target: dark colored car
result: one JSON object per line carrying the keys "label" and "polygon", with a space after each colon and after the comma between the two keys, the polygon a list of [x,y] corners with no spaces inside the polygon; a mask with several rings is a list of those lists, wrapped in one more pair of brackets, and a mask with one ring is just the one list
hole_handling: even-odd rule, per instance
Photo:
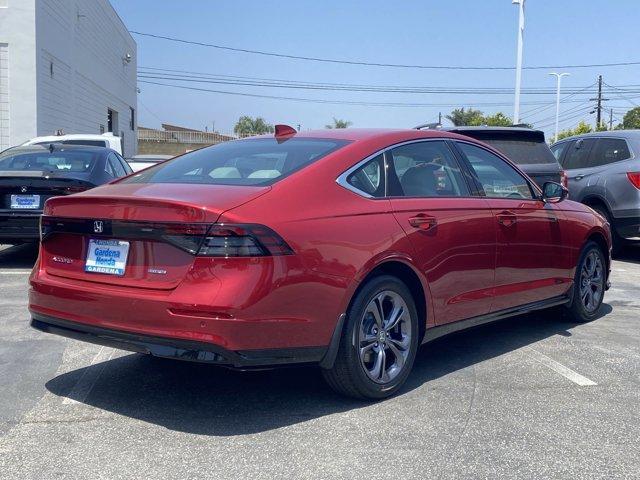
{"label": "dark colored car", "polygon": [[43,331],[153,355],[245,369],[295,363],[318,363],[331,387],[354,397],[382,398],[395,393],[409,376],[419,344],[458,330],[534,310],[563,305],[577,322],[596,319],[608,284],[611,238],[605,220],[586,206],[566,199],[566,188],[548,181],[542,191],[497,150],[468,137],[440,131],[341,129],[299,133],[279,125],[275,135],[227,142],[185,154],[88,192],[49,200],[45,206],[39,259],[30,278],[30,307],[32,326]]}
{"label": "dark colored car", "polygon": [[133,171],[120,155],[109,149],[102,147],[73,146],[58,144],[51,144],[46,146],[37,145],[16,147],[6,150],[0,154],[0,243],[9,244],[35,240],[39,238],[39,220],[46,200],[52,197],[69,195],[87,190],[129,174]]}
{"label": "dark colored car", "polygon": [[541,187],[545,182],[550,181],[560,183],[566,187],[567,181],[562,168],[545,141],[544,132],[527,128],[513,127],[460,126],[462,127],[445,127],[444,130],[467,136],[481,141],[490,145],[505,155]]}

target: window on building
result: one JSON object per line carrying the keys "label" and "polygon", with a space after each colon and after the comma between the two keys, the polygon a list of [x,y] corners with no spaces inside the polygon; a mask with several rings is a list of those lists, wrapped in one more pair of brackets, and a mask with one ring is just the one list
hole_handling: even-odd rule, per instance
{"label": "window on building", "polygon": [[131,107],[130,108],[130,130],[135,130],[135,109]]}
{"label": "window on building", "polygon": [[117,134],[119,127],[119,121],[118,112],[108,108],[107,113],[107,131],[112,133]]}

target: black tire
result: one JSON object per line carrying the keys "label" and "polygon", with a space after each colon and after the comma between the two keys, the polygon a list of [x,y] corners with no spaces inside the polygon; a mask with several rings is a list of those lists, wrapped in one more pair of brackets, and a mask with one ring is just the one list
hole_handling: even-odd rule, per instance
{"label": "black tire", "polygon": [[623,238],[618,235],[615,228],[613,224],[613,220],[606,207],[602,205],[598,204],[591,207],[594,210],[599,214],[606,219],[610,226],[612,241],[612,256],[618,256],[622,251],[625,243]]}
{"label": "black tire", "polygon": [[[591,321],[598,317],[600,312],[605,290],[607,266],[605,254],[597,243],[590,241],[585,246],[582,251],[575,272],[572,298],[572,302],[566,306],[566,311],[571,320],[579,323],[583,323]],[[602,278],[601,293],[597,300],[595,308],[587,308],[581,294],[582,273],[586,263],[593,253],[600,261],[602,272]]]}
{"label": "black tire", "polygon": [[[393,395],[401,388],[411,371],[419,344],[418,318],[414,300],[407,286],[395,276],[382,275],[371,279],[361,288],[354,298],[348,311],[337,355],[333,367],[329,369],[322,369],[323,376],[331,388],[340,394],[360,399],[382,399]],[[402,321],[384,337],[382,343],[375,342],[375,349],[371,348],[369,355],[378,357],[381,349],[389,348],[390,354],[383,352],[382,357],[386,359],[386,355],[391,355],[388,361],[393,360],[390,369],[395,376],[388,375],[389,381],[384,381],[384,372],[379,382],[370,378],[371,370],[367,374],[367,367],[360,355],[361,328],[365,330],[365,322],[374,329],[372,318],[367,309],[375,299],[385,292],[390,292],[399,296],[407,307],[408,317],[402,315]],[[404,337],[403,332],[410,333],[410,338],[405,341],[407,348],[402,350],[406,356],[402,362],[398,361],[392,348],[399,343],[391,344],[394,340],[391,336],[396,335],[395,342]],[[398,363],[403,365],[393,370]],[[384,370],[385,362],[380,370]],[[371,342],[370,338],[364,342]]]}

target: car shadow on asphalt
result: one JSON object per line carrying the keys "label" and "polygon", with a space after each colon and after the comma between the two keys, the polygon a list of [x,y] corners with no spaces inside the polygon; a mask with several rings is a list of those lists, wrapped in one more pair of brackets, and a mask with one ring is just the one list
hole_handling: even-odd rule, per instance
{"label": "car shadow on asphalt", "polygon": [[32,242],[19,245],[10,246],[4,245],[0,245],[0,268],[5,269],[26,269],[28,270],[32,268],[38,256],[38,242]]}
{"label": "car shadow on asphalt", "polygon": [[[47,382],[46,388],[56,396],[69,397],[77,381],[86,373],[99,377],[90,393],[80,401],[90,406],[142,421],[160,425],[171,430],[211,436],[226,436],[257,433],[300,423],[328,415],[365,407],[371,403],[341,397],[330,390],[324,383],[318,367],[295,367],[263,371],[237,372],[208,365],[160,359],[138,354],[130,354],[60,375]],[[427,386],[430,381],[556,335],[569,336],[576,324],[568,322],[559,309],[551,309],[479,327],[436,340],[421,347],[412,373],[399,395]],[[605,303],[601,316],[607,315],[613,309]]]}
{"label": "car shadow on asphalt", "polygon": [[622,262],[632,263],[636,264],[640,264],[640,248],[636,245],[628,245],[612,259]]}

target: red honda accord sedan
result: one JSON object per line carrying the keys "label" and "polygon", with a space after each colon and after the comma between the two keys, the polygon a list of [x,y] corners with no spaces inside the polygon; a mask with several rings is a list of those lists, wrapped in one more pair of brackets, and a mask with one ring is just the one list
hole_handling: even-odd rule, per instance
{"label": "red honda accord sedan", "polygon": [[540,189],[499,152],[471,138],[440,131],[394,130],[332,130],[300,133],[281,125],[274,135],[229,142],[194,151],[88,192],[48,200],[42,218],[40,255],[29,281],[32,326],[42,331],[156,356],[203,362],[243,369],[298,363],[318,363],[331,387],[344,394],[362,398],[382,398],[397,392],[410,373],[419,345],[444,334],[533,310],[562,305],[577,322],[596,318],[608,286],[611,238],[607,222],[587,206],[567,200],[563,186],[550,182]]}

